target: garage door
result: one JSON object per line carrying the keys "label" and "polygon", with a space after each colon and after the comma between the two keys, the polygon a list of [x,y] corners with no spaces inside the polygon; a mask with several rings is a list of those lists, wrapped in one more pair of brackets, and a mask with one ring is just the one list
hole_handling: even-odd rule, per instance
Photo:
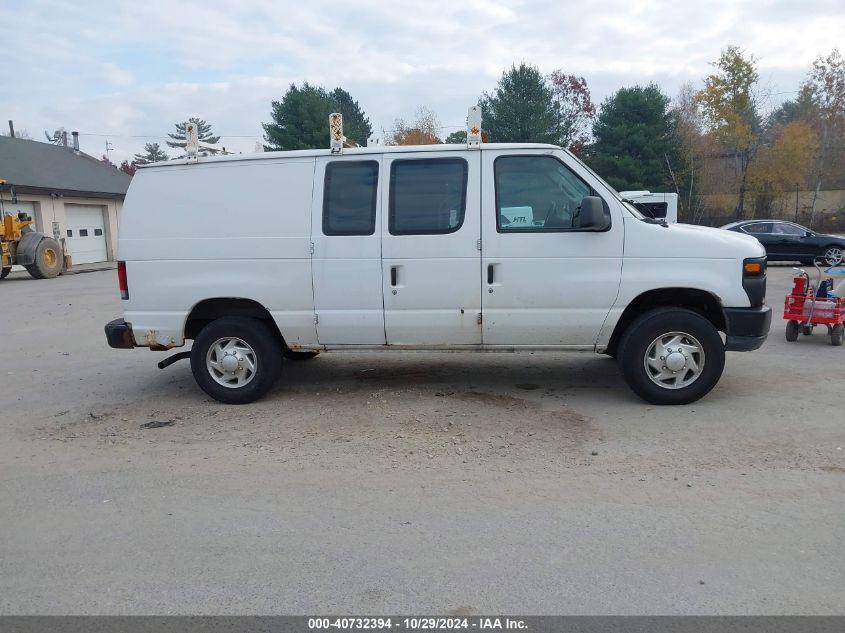
{"label": "garage door", "polygon": [[66,240],[73,264],[78,264],[107,261],[107,253],[103,207],[82,205],[65,205],[66,221]]}

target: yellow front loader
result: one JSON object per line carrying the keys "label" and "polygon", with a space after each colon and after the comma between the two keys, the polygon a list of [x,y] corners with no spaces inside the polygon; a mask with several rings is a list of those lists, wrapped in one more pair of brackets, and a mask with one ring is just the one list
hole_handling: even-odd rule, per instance
{"label": "yellow front loader", "polygon": [[23,265],[33,278],[40,279],[55,277],[62,272],[64,258],[62,248],[58,241],[34,230],[32,218],[23,212],[15,214],[9,213],[5,209],[2,190],[7,181],[0,179],[0,265],[0,279],[6,278],[14,265]]}

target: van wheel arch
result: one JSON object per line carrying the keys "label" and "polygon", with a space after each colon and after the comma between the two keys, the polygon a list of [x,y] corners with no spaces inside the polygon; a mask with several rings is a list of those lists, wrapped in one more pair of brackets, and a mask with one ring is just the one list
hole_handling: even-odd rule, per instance
{"label": "van wheel arch", "polygon": [[620,341],[626,330],[639,316],[653,309],[666,307],[685,308],[694,311],[710,321],[717,330],[724,332],[726,328],[725,317],[720,300],[709,292],[703,290],[690,288],[664,288],[645,292],[641,294],[628,304],[616,325],[607,347],[604,353],[616,358]]}
{"label": "van wheel arch", "polygon": [[261,321],[277,336],[281,349],[287,347],[281,332],[269,311],[259,302],[247,298],[225,297],[221,297],[202,300],[193,306],[186,319],[184,327],[184,335],[186,339],[195,339],[201,330],[210,323],[218,319],[228,317],[242,317],[253,318]]}

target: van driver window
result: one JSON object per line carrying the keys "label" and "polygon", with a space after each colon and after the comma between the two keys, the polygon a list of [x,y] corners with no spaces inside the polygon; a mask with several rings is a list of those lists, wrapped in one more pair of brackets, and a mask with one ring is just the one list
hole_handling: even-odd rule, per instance
{"label": "van driver window", "polygon": [[505,156],[496,159],[494,164],[497,214],[497,228],[499,232],[529,232],[578,230],[580,226],[579,216],[582,199],[593,194],[592,189],[558,160],[550,156]]}
{"label": "van driver window", "polygon": [[455,232],[462,226],[464,220],[468,169],[466,161],[462,159],[445,159],[396,160],[391,164],[389,231],[391,235],[408,235],[443,234]]}
{"label": "van driver window", "polygon": [[378,163],[374,161],[338,161],[327,164],[325,174],[323,209],[323,233],[328,236],[349,235],[373,235],[375,230],[378,174]]}

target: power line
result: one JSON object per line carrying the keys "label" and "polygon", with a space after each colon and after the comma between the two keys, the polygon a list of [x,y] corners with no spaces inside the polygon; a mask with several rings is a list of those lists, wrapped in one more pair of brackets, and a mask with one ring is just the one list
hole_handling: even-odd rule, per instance
{"label": "power line", "polygon": [[[80,136],[103,137],[130,138],[150,138],[168,140],[174,140],[171,136],[165,135],[144,134],[138,135],[115,134],[103,133],[97,133],[79,132]],[[255,138],[261,134],[238,135],[223,134],[215,134],[222,138]]]}

